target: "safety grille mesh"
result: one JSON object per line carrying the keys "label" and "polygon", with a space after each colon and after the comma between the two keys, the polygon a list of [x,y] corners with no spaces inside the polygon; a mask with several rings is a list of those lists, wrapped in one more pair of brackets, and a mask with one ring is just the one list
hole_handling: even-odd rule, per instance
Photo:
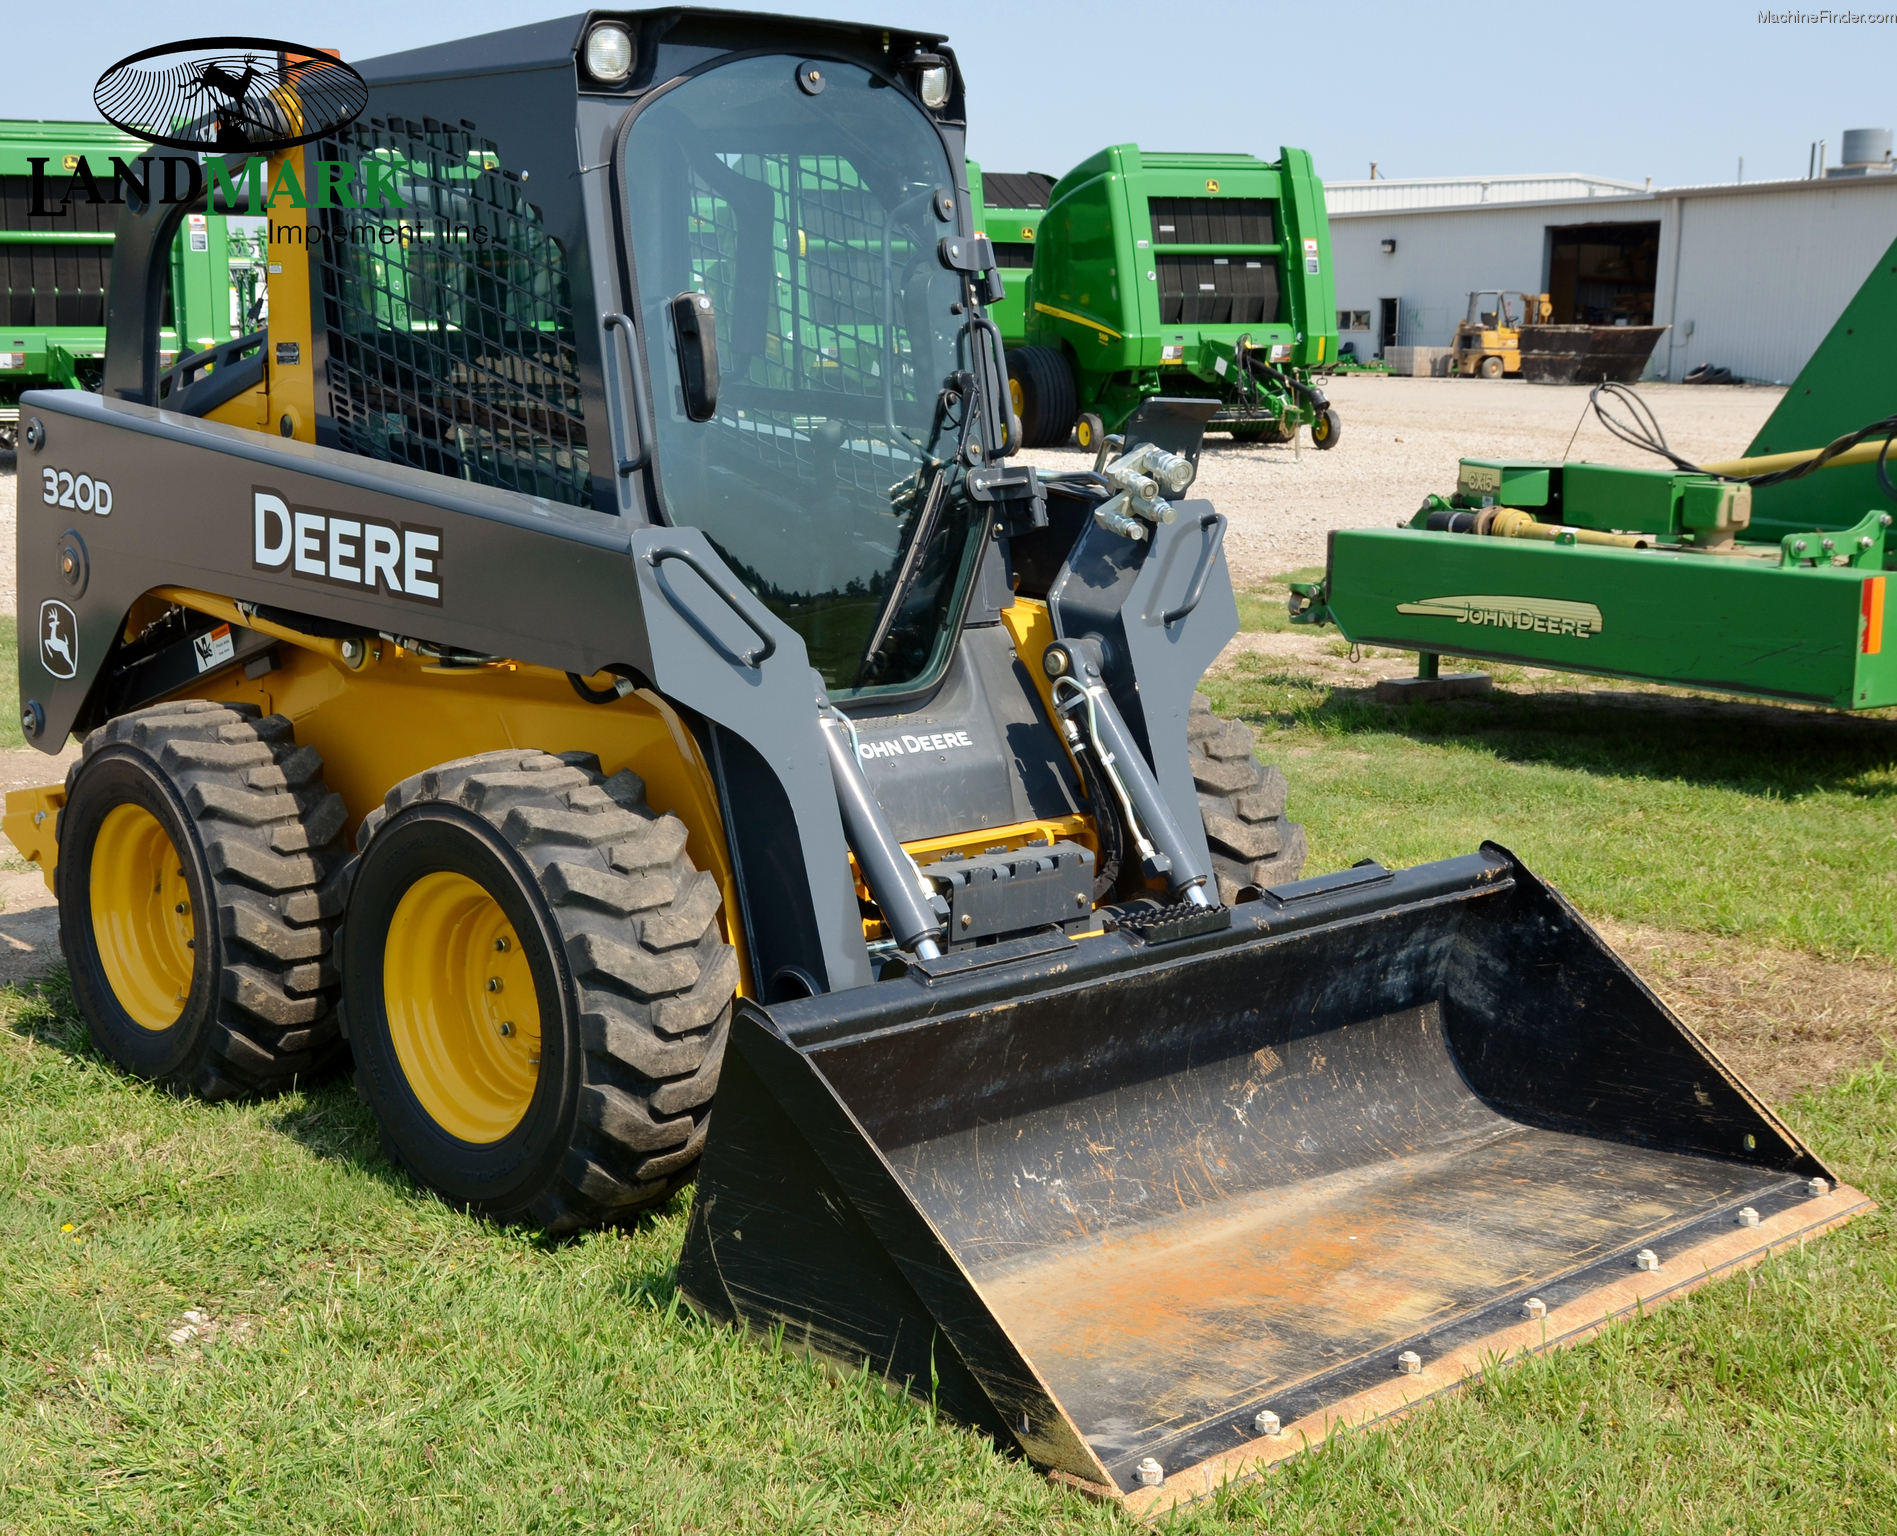
{"label": "safety grille mesh", "polygon": [[566,257],[515,178],[503,171],[496,147],[465,122],[457,126],[392,118],[358,123],[316,146],[316,157],[377,167],[403,208],[326,212],[312,264],[318,269],[328,347],[326,386],[340,446],[365,456],[577,506],[593,501]]}

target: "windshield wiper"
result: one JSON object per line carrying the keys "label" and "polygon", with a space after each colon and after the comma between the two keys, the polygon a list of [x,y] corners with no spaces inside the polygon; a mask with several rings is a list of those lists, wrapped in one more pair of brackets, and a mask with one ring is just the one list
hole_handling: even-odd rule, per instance
{"label": "windshield wiper", "polygon": [[862,688],[871,669],[884,647],[919,577],[924,556],[933,539],[947,501],[955,461],[935,461],[921,470],[930,476],[909,542],[904,550],[888,599],[883,606],[872,634],[864,649],[852,687]]}

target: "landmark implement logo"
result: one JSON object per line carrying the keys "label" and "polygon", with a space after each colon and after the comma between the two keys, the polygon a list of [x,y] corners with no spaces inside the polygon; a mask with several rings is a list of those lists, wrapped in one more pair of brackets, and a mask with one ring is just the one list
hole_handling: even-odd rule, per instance
{"label": "landmark implement logo", "polygon": [[1422,599],[1396,605],[1400,614],[1451,618],[1462,624],[1586,639],[1604,631],[1602,611],[1594,604],[1567,600],[1498,595],[1460,595]]}
{"label": "landmark implement logo", "polygon": [[368,89],[358,71],[321,50],[260,38],[204,38],[159,45],[128,56],[106,70],[95,85],[94,104],[109,123],[152,143],[192,152],[237,155],[271,154],[309,142],[353,123],[367,105]]}
{"label": "landmark implement logo", "polygon": [[367,106],[367,85],[352,67],[315,49],[260,38],[209,38],[166,44],[134,54],[108,68],[95,85],[94,102],[107,122],[153,145],[182,150],[185,154],[112,156],[109,166],[93,166],[84,154],[61,156],[64,183],[48,182],[48,157],[28,157],[31,173],[29,218],[55,218],[79,199],[95,205],[131,203],[138,213],[162,204],[197,204],[208,187],[223,198],[220,211],[266,214],[283,202],[293,209],[402,209],[407,206],[396,187],[400,166],[372,158],[359,165],[318,159],[305,163],[306,188],[293,161],[283,160],[266,190],[266,158],[347,128]]}

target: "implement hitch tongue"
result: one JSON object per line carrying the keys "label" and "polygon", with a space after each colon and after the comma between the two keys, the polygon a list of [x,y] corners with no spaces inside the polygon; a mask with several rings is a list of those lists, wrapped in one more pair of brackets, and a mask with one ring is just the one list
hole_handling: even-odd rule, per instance
{"label": "implement hitch tongue", "polygon": [[909,961],[896,980],[770,1007],[740,1001],[680,1269],[681,1289],[704,1314],[754,1325],[855,1369],[866,1361],[1058,1475],[1150,1515],[1296,1452],[1340,1426],[1368,1423],[1458,1384],[1489,1359],[1566,1342],[1868,1209],[1627,969],[1562,898],[1499,846],[1479,853],[1394,873],[1373,864],[1275,889],[1232,910],[1230,927],[1157,944],[1135,926],[1077,942],[1057,933]]}

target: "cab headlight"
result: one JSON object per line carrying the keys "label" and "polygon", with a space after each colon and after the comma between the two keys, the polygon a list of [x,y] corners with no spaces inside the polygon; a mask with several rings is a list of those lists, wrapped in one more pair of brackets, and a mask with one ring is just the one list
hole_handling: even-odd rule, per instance
{"label": "cab headlight", "polygon": [[925,106],[937,111],[947,104],[950,94],[950,72],[945,64],[937,64],[925,68],[919,73],[918,84],[920,97]]}
{"label": "cab headlight", "polygon": [[584,52],[585,67],[589,75],[603,83],[616,84],[626,79],[630,73],[634,62],[634,46],[629,32],[618,24],[603,24],[594,28],[587,36]]}

